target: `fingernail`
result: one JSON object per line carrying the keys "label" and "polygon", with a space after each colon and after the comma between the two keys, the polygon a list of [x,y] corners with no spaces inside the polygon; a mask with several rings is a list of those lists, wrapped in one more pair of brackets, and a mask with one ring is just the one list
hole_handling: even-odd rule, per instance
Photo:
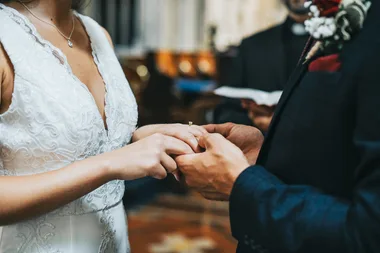
{"label": "fingernail", "polygon": [[177,181],[179,182],[180,180],[179,173],[178,172],[174,172],[172,173],[176,180]]}

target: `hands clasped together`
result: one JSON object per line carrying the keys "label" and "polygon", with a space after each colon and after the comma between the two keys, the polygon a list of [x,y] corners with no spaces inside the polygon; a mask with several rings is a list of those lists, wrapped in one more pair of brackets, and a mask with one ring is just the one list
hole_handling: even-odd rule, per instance
{"label": "hands clasped together", "polygon": [[[259,152],[264,138],[260,131],[253,127],[238,125],[228,123],[220,125],[193,126],[179,124],[163,125],[154,125],[142,127],[136,131],[133,137],[133,144],[126,147],[136,146],[132,149],[138,151],[132,154],[134,161],[139,161],[134,168],[135,173],[131,178],[138,178],[142,176],[151,176],[155,178],[161,179],[166,177],[168,173],[174,174],[177,178],[184,182],[190,187],[200,192],[205,198],[215,200],[228,200],[234,184],[240,173],[250,166],[255,164]],[[127,175],[131,176],[130,171]]]}

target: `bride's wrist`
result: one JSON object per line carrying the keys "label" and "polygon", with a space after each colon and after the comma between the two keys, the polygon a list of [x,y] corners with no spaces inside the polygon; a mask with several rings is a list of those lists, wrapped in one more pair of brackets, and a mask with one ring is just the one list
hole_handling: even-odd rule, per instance
{"label": "bride's wrist", "polygon": [[145,127],[137,127],[135,131],[134,131],[132,136],[131,143],[133,143],[139,141],[141,139],[141,135],[142,129]]}
{"label": "bride's wrist", "polygon": [[105,153],[99,156],[93,157],[93,158],[97,160],[93,162],[98,165],[98,170],[100,174],[101,178],[108,182],[114,180],[119,179],[119,174],[117,169],[115,168],[112,156],[112,153]]}
{"label": "bride's wrist", "polygon": [[137,142],[139,139],[138,134],[138,130],[140,129],[136,129],[133,134],[131,139],[131,143]]}

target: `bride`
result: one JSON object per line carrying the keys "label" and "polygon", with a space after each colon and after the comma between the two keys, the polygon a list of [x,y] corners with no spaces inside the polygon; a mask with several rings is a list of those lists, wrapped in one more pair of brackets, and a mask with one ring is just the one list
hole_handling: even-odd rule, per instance
{"label": "bride", "polygon": [[125,212],[121,201],[124,190],[123,180],[131,180],[149,176],[160,179],[177,170],[172,156],[191,153],[197,149],[197,137],[205,133],[202,127],[178,125],[152,125],[136,130],[137,116],[136,102],[127,81],[115,55],[108,33],[93,20],[74,11],[81,2],[74,0],[40,0],[8,1],[0,0],[0,213],[0,252],[9,253],[19,252],[32,253],[92,253],[96,252],[125,253],[129,251]]}

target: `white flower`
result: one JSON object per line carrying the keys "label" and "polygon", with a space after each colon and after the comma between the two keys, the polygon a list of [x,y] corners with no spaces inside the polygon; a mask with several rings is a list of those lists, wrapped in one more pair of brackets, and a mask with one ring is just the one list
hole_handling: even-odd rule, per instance
{"label": "white flower", "polygon": [[325,24],[329,25],[334,24],[334,19],[332,18],[327,18],[325,22]]}
{"label": "white flower", "polygon": [[307,9],[312,5],[312,1],[307,1],[304,3],[304,7]]}
{"label": "white flower", "polygon": [[329,27],[330,30],[334,32],[332,33],[335,33],[337,29],[336,28],[336,24],[334,23],[332,24],[330,24]]}
{"label": "white flower", "polygon": [[305,21],[305,29],[316,39],[321,39],[328,38],[334,35],[336,31],[336,26],[335,21],[333,18],[319,17],[314,17],[309,20]]}
{"label": "white flower", "polygon": [[313,5],[311,5],[309,9],[310,9],[311,15],[311,16],[315,17],[319,17],[320,16],[320,12],[317,6]]}
{"label": "white flower", "polygon": [[314,13],[317,11],[318,11],[318,10],[317,6],[313,5],[310,6],[310,10],[313,14]]}
{"label": "white flower", "polygon": [[[351,30],[361,28],[369,8],[371,7],[371,0],[342,0],[339,5],[339,11],[332,17],[321,16],[318,6],[313,5],[313,1],[307,1],[304,6],[310,10],[309,16],[311,17],[309,20],[305,21],[305,28],[308,33],[320,43],[327,47],[331,45],[335,45],[340,49],[344,41],[348,41],[352,38],[353,34]],[[355,14],[353,11],[359,12],[360,16],[354,19],[351,16]],[[331,41],[335,39],[335,43]]]}

